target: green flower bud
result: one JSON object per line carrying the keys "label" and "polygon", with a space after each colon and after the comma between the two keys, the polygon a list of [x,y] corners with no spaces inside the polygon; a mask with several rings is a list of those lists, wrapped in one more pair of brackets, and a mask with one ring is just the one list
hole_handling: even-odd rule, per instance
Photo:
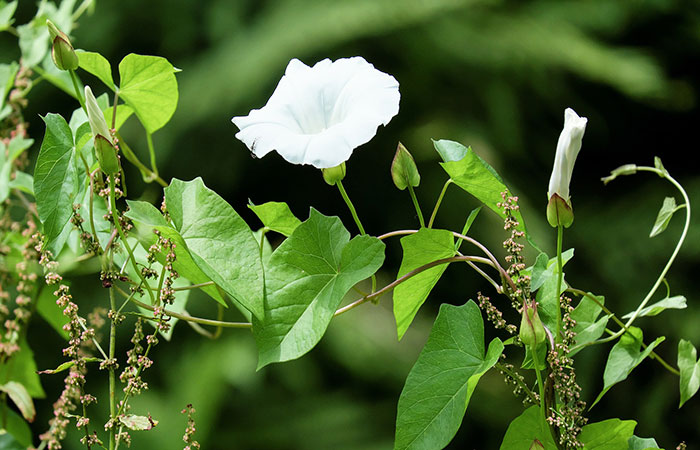
{"label": "green flower bud", "polygon": [[98,161],[101,169],[105,174],[110,175],[117,174],[120,170],[119,162],[115,147],[104,137],[100,135],[97,135],[94,140],[95,149]]}
{"label": "green flower bud", "polygon": [[545,448],[542,443],[538,439],[534,439],[530,447],[529,446],[529,450],[545,450]]}
{"label": "green flower bud", "polygon": [[553,194],[550,198],[547,207],[546,213],[549,224],[553,227],[557,227],[561,225],[567,228],[571,226],[574,220],[574,216],[571,203],[566,201],[557,194]]}
{"label": "green flower bud", "polygon": [[537,312],[537,307],[535,302],[529,303],[526,301],[523,308],[519,336],[521,340],[524,344],[529,346],[541,343],[546,339],[546,332]]}
{"label": "green flower bud", "polygon": [[55,65],[61,70],[73,70],[77,69],[79,64],[78,57],[67,35],[59,30],[50,20],[47,20],[47,24],[52,42],[51,54]]}
{"label": "green flower bud", "polygon": [[403,190],[407,188],[407,186],[417,187],[420,182],[420,176],[417,167],[413,158],[409,151],[399,142],[396,153],[392,162],[391,169],[391,173],[392,179],[395,185],[399,190]]}
{"label": "green flower bud", "polygon": [[119,172],[119,162],[114,144],[111,135],[102,111],[98,104],[96,99],[89,86],[85,86],[85,103],[89,122],[94,141],[95,150],[100,167],[105,174],[112,175]]}
{"label": "green flower bud", "polygon": [[322,171],[323,177],[326,183],[332,186],[336,184],[338,181],[342,181],[345,177],[346,173],[345,161],[339,165],[334,167],[321,169]]}

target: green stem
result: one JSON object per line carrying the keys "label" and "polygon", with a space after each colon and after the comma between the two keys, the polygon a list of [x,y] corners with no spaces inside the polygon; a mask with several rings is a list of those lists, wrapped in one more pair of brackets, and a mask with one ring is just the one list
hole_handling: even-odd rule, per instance
{"label": "green stem", "polygon": [[361,235],[366,235],[366,233],[359,218],[355,208],[353,204],[343,186],[342,181],[338,181],[336,184],[343,199],[348,207],[357,226],[359,230]]}
{"label": "green stem", "polygon": [[432,228],[437,212],[442,202],[444,196],[446,192],[449,185],[453,183],[453,181],[450,177],[445,183],[442,189],[434,208],[428,223],[428,228]]}
{"label": "green stem", "polygon": [[558,271],[557,282],[557,290],[555,291],[557,296],[557,325],[555,339],[556,342],[561,342],[561,337],[562,321],[561,308],[559,307],[560,301],[561,289],[563,281],[563,260],[562,256],[563,236],[563,227],[560,223],[557,228],[557,267]]}
{"label": "green stem", "polygon": [[[109,368],[109,399],[110,419],[113,421],[109,431],[109,449],[114,450],[116,443],[115,435],[116,425],[116,382],[115,369],[112,363],[115,355],[116,339],[116,317],[112,317],[110,328],[109,353],[109,359],[110,363]],[[116,306],[113,289],[109,289],[110,304],[110,308],[113,314],[116,312]]]}
{"label": "green stem", "polygon": [[88,114],[87,111],[84,99],[83,98],[82,93],[79,87],[80,84],[78,80],[74,70],[69,70],[69,71],[73,85],[74,88],[76,93],[76,96],[82,108],[86,115]]}
{"label": "green stem", "polygon": [[543,383],[539,367],[539,363],[537,355],[536,344],[530,346],[530,350],[532,354],[533,364],[536,375],[539,393],[540,401],[539,400],[540,406],[541,416],[545,429],[547,429],[548,425],[546,421],[546,408],[545,404],[544,383]]}
{"label": "green stem", "polygon": [[[570,287],[566,290],[580,296],[584,296],[595,302],[608,316],[612,318],[615,323],[625,332],[629,332],[629,328],[609,309],[593,295],[582,290]],[[650,354],[650,358],[657,360],[663,367],[676,376],[680,376],[680,372],[674,368],[655,352],[653,350]],[[585,347],[587,345],[575,346],[571,349],[573,350],[579,347]],[[642,347],[646,350],[647,345],[641,342]],[[601,341],[594,341],[588,344],[598,343]],[[616,333],[610,332],[608,333],[613,335]],[[630,334],[630,336],[634,336]]]}
{"label": "green stem", "polygon": [[524,391],[529,398],[534,404],[538,403],[537,397],[530,389],[520,378],[515,372],[511,370],[503,364],[498,361],[494,366],[496,369],[501,371],[506,374],[517,383],[520,388]]}
{"label": "green stem", "polygon": [[[639,315],[641,311],[651,299],[663,282],[677,256],[683,244],[689,230],[691,217],[691,210],[690,201],[686,191],[667,171],[651,167],[639,166],[636,171],[643,171],[652,172],[666,179],[676,187],[684,198],[686,213],[686,218],[683,230],[676,246],[663,269],[652,287],[625,325],[627,327],[631,326]],[[602,343],[611,341],[616,339],[626,332],[624,328],[614,334],[606,338],[594,342],[597,343]]]}
{"label": "green stem", "polygon": [[119,145],[122,152],[128,161],[135,165],[141,172],[144,179],[147,182],[155,181],[163,187],[167,187],[168,185],[158,174],[154,172],[139,160],[135,153],[133,151],[123,139],[119,133],[116,133],[117,137],[119,140]]}
{"label": "green stem", "polygon": [[414,191],[413,187],[409,183],[408,185],[408,190],[412,200],[417,213],[418,218],[421,228],[424,228],[425,226],[424,218]]}
{"label": "green stem", "polygon": [[[367,234],[366,233],[353,204],[344,188],[341,180],[336,182],[337,186],[341,195],[349,209],[358,228],[362,236]],[[373,274],[371,277],[371,291],[375,292],[377,283],[376,276]]]}
{"label": "green stem", "polygon": [[150,157],[151,169],[154,176],[158,176],[158,171],[155,151],[152,138],[152,134],[147,132],[146,135],[148,148]]}
{"label": "green stem", "polygon": [[[129,259],[135,272],[143,284],[144,285],[149,285],[138,267],[137,262],[132,250],[127,241],[126,236],[123,232],[117,212],[115,196],[115,185],[114,176],[109,176],[109,185],[110,187],[109,192],[110,208],[115,227],[118,231],[122,244],[126,249],[129,256]],[[146,289],[149,295],[152,304],[155,304],[156,300],[151,289]]]}

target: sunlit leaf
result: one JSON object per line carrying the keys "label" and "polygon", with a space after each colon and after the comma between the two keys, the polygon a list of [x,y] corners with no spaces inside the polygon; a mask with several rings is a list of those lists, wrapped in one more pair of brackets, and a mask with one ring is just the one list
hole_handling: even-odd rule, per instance
{"label": "sunlit leaf", "polygon": [[[497,205],[503,201],[501,193],[506,191],[510,192],[501,178],[494,169],[472,150],[456,142],[447,140],[432,141],[436,149],[444,161],[440,164],[454,182],[458,186],[475,197],[501,217],[505,219],[505,215],[502,208]],[[515,210],[512,214],[519,223],[517,229],[524,232],[529,242],[533,244],[527,231],[520,210]]]}
{"label": "sunlit leaf", "polygon": [[[573,330],[576,334],[575,343],[570,353],[570,357],[579,352],[584,347],[580,347],[599,338],[604,332],[610,316],[606,315],[599,319],[598,318],[602,311],[602,307],[588,296],[583,296],[579,303],[571,314],[571,318],[575,320],[576,324]],[[604,305],[606,299],[602,296],[594,296],[601,305]]]}
{"label": "sunlit leaf", "polygon": [[288,205],[283,202],[269,202],[259,205],[255,205],[251,202],[248,206],[258,217],[265,227],[289,237],[301,222],[291,211]]}
{"label": "sunlit leaf", "polygon": [[662,206],[658,214],[652,229],[649,236],[650,238],[655,236],[659,234],[664,231],[667,227],[677,207],[676,203],[675,198],[671,197],[666,197],[663,202]]}
{"label": "sunlit leaf", "polygon": [[678,365],[680,372],[680,400],[679,409],[689,399],[696,394],[700,386],[700,360],[697,360],[697,353],[696,349],[691,342],[681,339],[678,348]]}
{"label": "sunlit leaf", "polygon": [[[646,316],[648,317],[655,316],[668,309],[685,309],[687,306],[685,296],[675,296],[673,297],[667,297],[657,302],[642,309],[636,317],[642,317]],[[634,312],[631,312],[622,317],[627,320],[633,316]]]}
{"label": "sunlit leaf", "polygon": [[259,350],[259,368],[271,363],[296,359],[312,349],[322,337],[336,310],[347,293],[355,284],[369,277],[377,271],[384,259],[384,244],[378,239],[365,235],[350,239],[350,234],[337,217],[327,217],[312,208],[309,218],[296,228],[293,234],[279,246],[271,256],[265,275],[266,298],[264,320],[253,318],[253,331]]}
{"label": "sunlit leaf", "polygon": [[15,381],[23,385],[31,397],[36,398],[44,398],[45,394],[40,382],[33,353],[25,339],[21,339],[18,343],[20,349],[9,358],[0,363],[0,379],[6,382],[11,381]]}
{"label": "sunlit leaf", "polygon": [[165,58],[154,56],[132,54],[126,56],[119,64],[120,82],[120,96],[127,104],[131,106],[146,130],[151,134],[159,129],[169,121],[176,109],[178,100],[178,88],[175,76],[176,69]]}
{"label": "sunlit leaf", "polygon": [[399,400],[396,427],[395,450],[441,449],[451,441],[461,424],[472,394],[481,376],[497,362],[503,350],[503,343],[497,338],[491,341],[487,352],[485,350],[483,322],[479,308],[472,300],[461,306],[443,304],[425,346],[407,378]]}
{"label": "sunlit leaf", "polygon": [[[183,277],[194,284],[200,284],[212,281],[195,263],[178,231],[171,226],[156,207],[149,203],[141,201],[127,201],[130,210],[124,214],[133,221],[136,227],[138,239],[144,249],[148,249],[157,242],[157,237],[152,230],[158,230],[165,238],[170,239],[176,244],[176,259],[173,265],[174,269]],[[201,288],[206,293],[222,305],[226,305],[225,301],[216,286],[208,285]],[[159,254],[159,262],[164,263],[164,256]]]}
{"label": "sunlit leaf", "polygon": [[642,351],[643,334],[642,330],[636,327],[630,327],[628,332],[622,335],[620,339],[613,347],[610,352],[603,375],[604,387],[602,391],[598,396],[591,406],[591,408],[597,404],[606,392],[614,385],[626,379],[633,369],[639,365],[653,350],[656,346],[665,340],[665,337],[660,337],[650,344]]}
{"label": "sunlit leaf", "polygon": [[536,438],[543,445],[545,450],[556,450],[557,447],[553,440],[550,432],[548,428],[543,426],[541,414],[539,406],[531,406],[511,422],[508,427],[499,450],[530,450],[533,442]]}
{"label": "sunlit leaf", "polygon": [[584,445],[583,450],[619,450],[628,448],[628,441],[632,438],[636,422],[632,420],[609,419],[604,421],[590,424],[583,427],[579,435],[579,439]]}
{"label": "sunlit leaf", "polygon": [[165,191],[166,204],[174,226],[184,241],[193,261],[206,275],[256,317],[264,318],[263,295],[264,288],[263,269],[258,244],[249,227],[233,208],[220,196],[205,186],[200,177],[188,182],[173,179]]}
{"label": "sunlit leaf", "polygon": [[114,91],[116,88],[112,75],[112,69],[108,60],[98,53],[80,50],[76,50],[76,54],[78,55],[80,68],[95,76],[103,82],[108,87]]}
{"label": "sunlit leaf", "polygon": [[26,388],[22,384],[15,381],[8,381],[8,382],[0,386],[0,391],[5,392],[18,408],[22,414],[22,415],[27,421],[32,422],[36,414],[36,412],[33,401]]}
{"label": "sunlit leaf", "polygon": [[60,252],[60,248],[53,247],[51,242],[58,237],[68,222],[73,212],[72,206],[79,201],[78,197],[84,184],[80,176],[80,170],[75,155],[72,133],[66,121],[59,114],[48,114],[43,118],[46,125],[46,131],[37,161],[34,174],[34,189],[39,217],[43,225],[49,248],[53,251],[55,256]]}
{"label": "sunlit leaf", "polygon": [[[456,254],[453,234],[450,231],[422,228],[417,233],[400,238],[403,251],[403,258],[397,277],[400,278],[419,267],[437,260],[451,257]],[[401,339],[413,320],[419,309],[446,269],[449,264],[441,264],[437,266],[424,271],[406,280],[395,288],[393,294],[393,308],[397,326],[398,337]]]}

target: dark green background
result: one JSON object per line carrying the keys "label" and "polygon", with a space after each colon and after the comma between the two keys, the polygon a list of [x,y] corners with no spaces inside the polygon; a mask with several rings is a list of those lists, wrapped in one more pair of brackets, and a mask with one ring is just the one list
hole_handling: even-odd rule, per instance
{"label": "dark green background", "polygon": [[[694,1],[657,0],[644,2],[576,1],[363,0],[349,1],[265,1],[126,0],[99,2],[93,16],[84,16],[72,34],[75,47],[100,52],[115,65],[129,52],[164,56],[183,71],[178,75],[181,102],[171,123],[154,135],[160,171],[165,179],[203,177],[206,184],[228,200],[255,229],[260,224],[244,205],[272,200],[288,202],[299,217],[306,218],[311,205],[328,215],[339,215],[351,231],[355,227],[336,190],[326,186],[316,168],[290,165],[274,153],[256,161],[234,136],[237,130],[229,119],[264,105],[292,57],[311,65],[321,59],[360,55],[401,82],[401,112],[369,143],[357,149],[347,164],[346,186],[370,234],[418,226],[409,196],[393,187],[388,170],[399,139],[414,154],[423,179],[417,194],[427,216],[446,178],[429,139],[447,138],[469,145],[496,168],[520,199],[523,215],[539,246],[552,254],[556,235],[544,219],[547,185],[565,107],[572,107],[589,121],[571,186],[576,222],[565,234],[565,247],[576,247],[576,256],[567,267],[567,280],[574,286],[606,296],[608,306],[621,315],[633,309],[644,296],[669,256],[682,227],[680,214],[660,237],[647,237],[664,197],[677,194],[669,184],[650,174],[626,177],[604,187],[599,178],[625,162],[651,165],[656,154],[700,205],[700,181],[696,164],[700,41],[700,9]],[[389,296],[377,307],[367,305],[334,320],[320,346],[302,359],[255,372],[256,353],[250,332],[226,330],[220,339],[211,342],[179,323],[172,342],[159,345],[153,355],[156,363],[146,374],[152,390],[134,400],[134,413],[151,413],[161,424],[149,433],[133,433],[133,448],[179,448],[186,420],[179,412],[190,401],[197,410],[197,438],[205,449],[388,449],[392,446],[395,406],[404,380],[426,338],[440,302],[461,304],[481,290],[505,310],[507,305],[475,273],[451,266],[404,339],[397,344]],[[700,401],[696,398],[678,411],[678,380],[653,361],[644,361],[627,382],[613,388],[589,414],[592,422],[613,417],[638,420],[637,435],[654,438],[669,450],[685,439],[691,449],[700,445]],[[696,219],[669,278],[673,294],[686,295],[690,309],[636,322],[645,329],[646,342],[665,334],[659,353],[675,364],[678,340],[683,336],[700,348],[700,309],[697,293],[699,234]],[[471,401],[463,427],[449,448],[497,449],[509,421],[522,410],[498,374],[485,375]],[[71,111],[76,106],[67,95],[45,84],[34,88],[27,115],[33,123],[31,133],[38,141],[43,130],[38,114]],[[589,404],[602,388],[602,372],[609,347],[599,346],[578,354],[578,376]],[[476,201],[453,186],[438,216],[437,226],[459,230]],[[37,321],[29,334],[40,368],[57,366],[61,343]],[[498,252],[506,235],[495,215],[483,210],[474,227],[474,234]],[[76,297],[83,309],[108,302],[95,276],[75,277]],[[60,376],[44,379],[49,398],[36,404],[40,414],[33,428],[42,432],[61,386]],[[136,170],[126,173],[131,196],[157,202],[161,194],[157,186],[144,186]],[[392,280],[400,262],[400,247],[397,239],[389,242],[386,270],[379,274],[382,285]],[[125,140],[146,160],[145,141],[138,125],[130,120],[124,131]],[[191,299],[190,308],[200,314],[215,315],[214,303],[201,295]],[[21,0],[17,23],[25,23],[34,11],[33,2]],[[7,33],[0,40],[4,61],[16,44]],[[91,389],[101,393],[105,374],[95,371]],[[84,78],[98,94],[105,90],[87,74]],[[128,347],[128,331],[124,328],[121,355]],[[108,409],[105,396],[97,408]]]}

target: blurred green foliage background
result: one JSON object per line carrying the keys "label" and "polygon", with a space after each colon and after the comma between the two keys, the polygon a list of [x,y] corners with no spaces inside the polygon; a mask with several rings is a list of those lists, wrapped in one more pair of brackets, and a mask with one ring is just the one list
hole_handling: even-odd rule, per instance
{"label": "blurred green foliage background", "polygon": [[[326,186],[316,168],[290,165],[274,154],[256,161],[234,136],[237,130],[229,119],[264,105],[292,57],[310,65],[322,59],[360,55],[400,81],[402,97],[399,115],[350,158],[345,184],[370,234],[418,226],[409,196],[393,187],[388,171],[397,142],[401,140],[416,158],[423,179],[417,194],[424,211],[430,211],[446,178],[430,139],[452,139],[471,146],[497,170],[520,198],[521,210],[538,244],[552,255],[556,236],[544,218],[547,183],[566,106],[590,119],[571,185],[576,222],[565,234],[565,247],[576,247],[576,256],[567,266],[567,280],[576,287],[606,296],[607,304],[621,315],[633,309],[647,292],[671,252],[682,226],[678,216],[662,236],[647,238],[664,196],[677,195],[671,186],[649,173],[625,177],[603,187],[600,178],[623,163],[651,165],[658,154],[671,174],[684,184],[696,205],[700,205],[700,177],[696,166],[700,43],[700,2],[678,0],[612,1],[342,0],[119,0],[103,0],[72,34],[74,46],[104,54],[114,65],[129,52],[165,56],[179,69],[180,103],[172,122],[154,136],[162,177],[188,179],[200,176],[255,228],[260,225],[246,206],[247,202],[287,201],[298,216],[306,219],[310,205],[329,215],[339,215],[350,230],[355,228],[337,191]],[[151,413],[161,424],[151,432],[133,433],[133,448],[180,448],[186,420],[179,412],[189,402],[197,408],[197,438],[205,449],[391,449],[396,405],[405,377],[424,343],[440,302],[462,304],[480,291],[497,298],[491,287],[463,266],[451,266],[404,339],[397,343],[389,296],[335,319],[322,343],[303,359],[255,372],[256,354],[251,333],[231,330],[212,342],[179,323],[172,341],[156,347],[154,367],[146,373],[152,389],[132,402],[135,414]],[[636,435],[654,437],[669,450],[685,439],[691,449],[700,446],[700,400],[695,398],[678,411],[678,380],[655,362],[647,360],[590,412],[591,422],[614,417],[639,420]],[[687,296],[689,309],[638,320],[648,342],[661,334],[667,336],[658,353],[674,363],[681,336],[700,346],[700,309],[696,281],[700,251],[700,226],[695,218],[686,244],[668,278],[673,293]],[[497,449],[507,425],[521,410],[498,373],[484,376],[469,406],[464,425],[449,448]],[[76,105],[68,96],[45,83],[36,87],[27,114],[36,140],[44,130],[37,114],[72,111]],[[610,347],[599,346],[579,353],[577,370],[588,402],[602,389],[602,371]],[[459,230],[476,200],[451,187],[438,217],[437,226]],[[29,338],[40,368],[56,367],[62,342],[39,322],[30,331]],[[80,309],[106,304],[106,296],[94,274],[72,273]],[[495,215],[483,210],[473,229],[475,236],[499,251],[506,235]],[[44,432],[52,403],[62,388],[60,376],[44,379],[49,398],[39,404],[35,431]],[[136,170],[126,173],[130,197],[159,202],[160,188],[143,184]],[[398,240],[389,243],[387,270],[380,274],[380,284],[392,281],[402,257]],[[138,124],[128,122],[123,131],[126,141],[147,160],[146,144]],[[188,304],[193,313],[215,315],[213,301],[196,294]],[[35,2],[22,0],[16,15],[19,24],[28,21],[35,11]],[[15,38],[0,35],[3,58],[17,54]],[[94,372],[91,390],[104,393],[106,376]],[[122,355],[128,348],[128,332],[122,331]],[[84,79],[99,93],[98,82],[86,75]],[[81,448],[67,441],[65,449]]]}

